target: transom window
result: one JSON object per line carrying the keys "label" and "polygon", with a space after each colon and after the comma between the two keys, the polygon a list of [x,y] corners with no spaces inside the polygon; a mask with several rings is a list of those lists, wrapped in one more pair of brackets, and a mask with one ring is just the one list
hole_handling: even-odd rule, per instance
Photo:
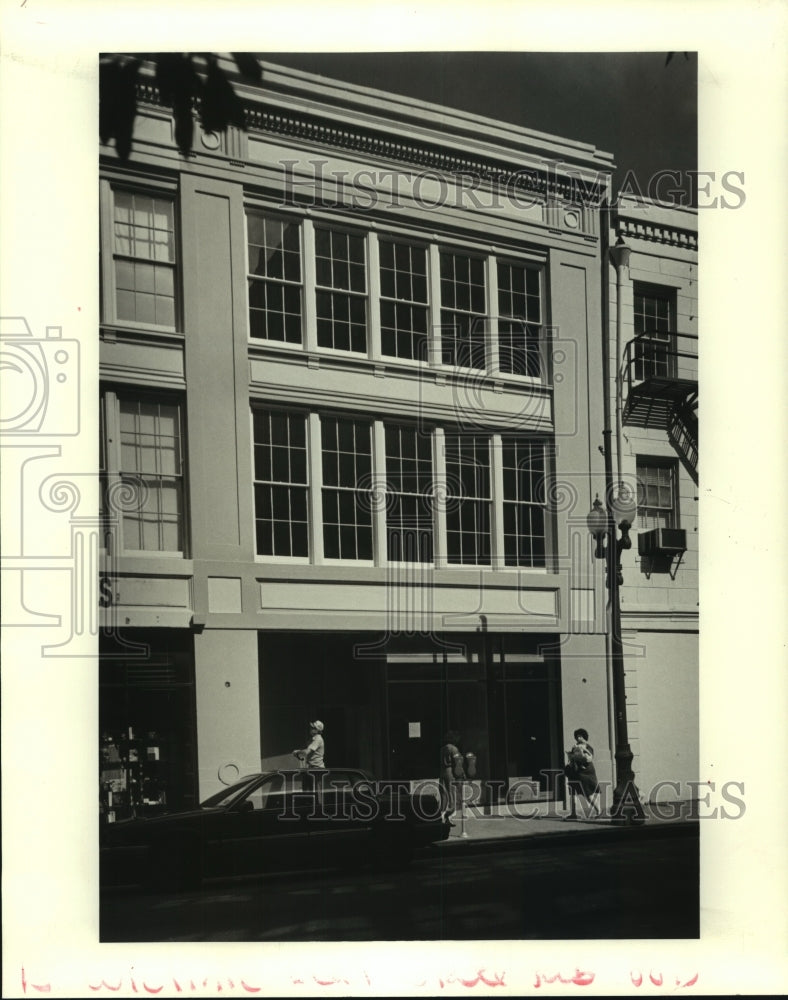
{"label": "transom window", "polygon": [[386,425],[385,433],[387,497],[386,520],[388,559],[394,562],[431,562],[433,557],[433,511],[432,507],[433,471],[431,436],[413,427]]}
{"label": "transom window", "polygon": [[457,564],[489,564],[491,560],[490,535],[491,516],[490,451],[488,438],[447,435],[445,439],[446,445],[447,502],[446,517],[447,543],[447,562]]}
{"label": "transom window", "polygon": [[381,239],[379,246],[381,294],[380,308],[381,322],[381,351],[384,356],[427,361],[428,321],[428,308],[427,254],[425,248]]}
{"label": "transom window", "polygon": [[253,415],[256,540],[258,554],[266,555],[306,557],[309,553],[308,534],[308,473],[306,427],[306,417],[302,414],[255,410]]}
{"label": "transom window", "polygon": [[441,317],[441,347],[443,364],[479,369],[485,369],[485,337],[486,297],[483,259],[445,251],[441,251],[440,258]]}
{"label": "transom window", "polygon": [[636,466],[638,486],[637,525],[639,530],[649,530],[655,528],[671,528],[678,527],[676,492],[676,465],[672,460],[647,457],[638,457]]}
{"label": "transom window", "polygon": [[176,280],[176,244],[174,202],[171,198],[118,189],[113,192],[113,228],[112,235],[115,320],[156,326],[172,330],[176,328],[175,286]]}
{"label": "transom window", "polygon": [[326,558],[365,560],[372,560],[372,503],[371,498],[372,470],[371,428],[369,423],[324,416],[321,420],[323,488],[322,499],[324,554]]}
{"label": "transom window", "polygon": [[249,213],[247,221],[249,278],[248,283],[250,335],[255,338],[294,344],[302,343],[302,289],[300,224],[294,222]]}
{"label": "transom window", "polygon": [[119,398],[118,403],[120,447],[119,477],[125,489],[125,497],[135,497],[134,501],[122,503],[122,543],[125,550],[180,552],[184,547],[184,517],[181,412],[178,404],[150,400]]}
{"label": "transom window", "polygon": [[318,346],[357,353],[367,353],[367,334],[366,265],[365,242],[362,236],[332,229],[316,228],[315,233],[316,261],[316,276],[317,338]]}
{"label": "transom window", "polygon": [[500,371],[507,373],[538,377],[541,373],[539,346],[540,326],[542,321],[541,310],[540,275],[537,269],[499,261],[497,269],[499,322],[499,355]]}
{"label": "transom window", "polygon": [[504,439],[502,449],[503,481],[504,563],[509,566],[543,567],[546,563],[545,514],[546,478],[544,443],[517,439]]}

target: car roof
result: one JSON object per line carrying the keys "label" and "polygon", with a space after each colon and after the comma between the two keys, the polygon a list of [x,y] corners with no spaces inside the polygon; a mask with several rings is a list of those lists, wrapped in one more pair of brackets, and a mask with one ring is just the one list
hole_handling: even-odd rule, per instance
{"label": "car roof", "polygon": [[280,768],[268,771],[253,772],[245,775],[232,784],[240,784],[268,776],[278,775],[321,774],[328,774],[340,772],[354,774],[365,780],[371,780],[371,775],[363,769],[356,767],[302,768]]}

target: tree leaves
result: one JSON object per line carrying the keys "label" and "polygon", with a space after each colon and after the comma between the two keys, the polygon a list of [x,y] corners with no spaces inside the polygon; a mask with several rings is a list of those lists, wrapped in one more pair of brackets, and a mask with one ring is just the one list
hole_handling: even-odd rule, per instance
{"label": "tree leaves", "polygon": [[193,142],[193,106],[199,99],[202,85],[190,57],[181,53],[161,54],[156,61],[156,73],[155,77],[162,101],[173,108],[175,141],[181,153],[185,155],[191,150]]}
{"label": "tree leaves", "polygon": [[137,97],[136,89],[140,60],[136,58],[126,59],[114,58],[109,61],[101,60],[99,70],[100,103],[99,112],[99,135],[102,143],[107,143],[114,138],[118,155],[122,159],[127,159],[131,152],[133,124],[136,115]]}
{"label": "tree leaves", "polygon": [[[100,62],[99,84],[100,90],[99,127],[101,142],[107,144],[113,139],[119,159],[126,160],[131,154],[134,122],[137,112],[137,86],[140,81],[139,70],[144,61],[154,66],[154,79],[163,103],[173,109],[175,142],[181,154],[186,155],[191,151],[194,140],[194,114],[196,110],[202,128],[207,132],[225,131],[230,124],[244,130],[245,120],[243,104],[214,53],[160,53],[154,54],[103,56]],[[256,57],[245,53],[232,53],[233,58],[241,75],[258,84],[262,79],[262,69]]]}
{"label": "tree leaves", "polygon": [[209,53],[206,78],[204,84],[200,110],[201,123],[204,130],[214,132],[223,130],[230,124],[243,129],[245,120],[243,105],[230,84],[226,76],[217,63],[216,57]]}

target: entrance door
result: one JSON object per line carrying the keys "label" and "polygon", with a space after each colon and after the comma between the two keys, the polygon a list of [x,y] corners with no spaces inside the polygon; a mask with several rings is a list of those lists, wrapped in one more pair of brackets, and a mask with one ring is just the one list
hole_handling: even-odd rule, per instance
{"label": "entrance door", "polygon": [[389,751],[390,776],[396,779],[437,779],[439,771],[439,754],[443,736],[446,729],[446,712],[443,685],[440,681],[393,682],[388,685]]}
{"label": "entrance door", "polygon": [[486,696],[484,681],[451,679],[452,664],[445,669],[450,679],[426,681],[390,681],[388,686],[389,752],[390,773],[393,778],[416,779],[429,778],[436,779],[439,775],[439,755],[446,733],[451,730],[457,733],[459,747],[463,753],[475,753],[477,760],[477,778],[489,777]]}
{"label": "entrance door", "polygon": [[544,664],[515,664],[507,662],[504,686],[504,707],[506,744],[506,767],[509,786],[519,781],[533,781],[541,793],[547,793],[554,787],[549,772],[563,765],[560,751],[557,674]]}

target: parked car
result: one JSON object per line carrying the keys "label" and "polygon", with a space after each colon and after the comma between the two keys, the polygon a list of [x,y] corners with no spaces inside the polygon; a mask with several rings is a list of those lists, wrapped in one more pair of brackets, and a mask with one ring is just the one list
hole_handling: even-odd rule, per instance
{"label": "parked car", "polygon": [[411,793],[406,782],[376,782],[369,774],[357,769],[300,769],[251,774],[206,799],[197,809],[117,822],[104,827],[101,848],[101,885],[141,883],[154,887],[197,885],[203,877],[364,864],[397,866],[409,863],[415,849],[447,838],[450,825],[443,819],[437,793]]}

